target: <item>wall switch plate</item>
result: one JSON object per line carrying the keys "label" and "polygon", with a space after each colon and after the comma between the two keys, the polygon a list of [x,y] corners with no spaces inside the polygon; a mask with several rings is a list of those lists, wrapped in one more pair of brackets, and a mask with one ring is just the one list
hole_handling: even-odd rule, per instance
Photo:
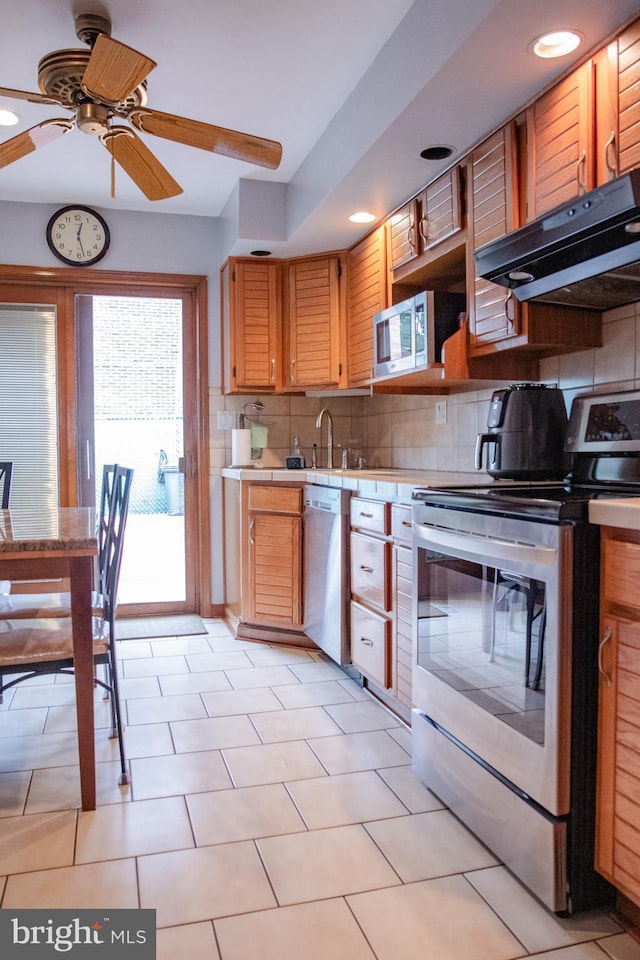
{"label": "wall switch plate", "polygon": [[237,428],[237,412],[232,410],[217,410],[217,429],[222,430],[229,430]]}
{"label": "wall switch plate", "polygon": [[447,400],[441,400],[436,402],[435,409],[435,420],[436,424],[446,424],[447,420]]}

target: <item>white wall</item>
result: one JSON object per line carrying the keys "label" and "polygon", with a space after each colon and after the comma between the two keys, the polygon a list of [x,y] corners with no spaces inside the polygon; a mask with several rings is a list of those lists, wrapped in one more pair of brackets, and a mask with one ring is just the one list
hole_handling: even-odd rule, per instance
{"label": "white wall", "polygon": [[[208,291],[210,378],[212,385],[219,385],[219,275],[220,255],[219,220],[211,218],[105,209],[96,207],[108,223],[111,236],[110,248],[103,260],[90,270],[115,270],[142,272],[205,275],[209,278]],[[52,214],[64,204],[28,204],[0,201],[0,264],[23,265],[51,268],[64,266],[49,250],[45,235],[46,226]]]}
{"label": "white wall", "polygon": [[[95,267],[87,268],[87,274],[94,270],[124,271],[196,275],[208,277],[209,374],[210,389],[218,395],[220,388],[220,319],[219,306],[220,220],[210,218],[115,210],[96,207],[108,222],[111,238],[108,254]],[[50,218],[63,204],[26,204],[0,200],[0,264],[42,267],[46,269],[64,266],[53,255],[47,246],[45,231]],[[219,535],[212,540],[212,590],[214,603],[222,603],[222,549]],[[219,493],[220,477],[211,477],[212,531],[222,530],[221,499]]]}

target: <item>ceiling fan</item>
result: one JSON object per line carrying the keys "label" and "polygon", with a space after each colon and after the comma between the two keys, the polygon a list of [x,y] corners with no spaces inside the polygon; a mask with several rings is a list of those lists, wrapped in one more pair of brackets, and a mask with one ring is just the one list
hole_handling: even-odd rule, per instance
{"label": "ceiling fan", "polygon": [[74,114],[73,118],[47,119],[0,145],[0,169],[63,136],[77,126],[83,132],[97,136],[115,162],[119,164],[149,200],[167,199],[184,191],[131,127],[117,121],[128,120],[138,131],[273,169],[278,168],[283,150],[278,142],[147,108],[146,77],[156,65],[152,59],[130,47],[111,38],[111,22],[101,15],[82,14],[75,18],[76,36],[90,48],[52,51],[41,59],[38,66],[38,84],[41,94],[0,87],[0,96],[38,103],[59,105]]}

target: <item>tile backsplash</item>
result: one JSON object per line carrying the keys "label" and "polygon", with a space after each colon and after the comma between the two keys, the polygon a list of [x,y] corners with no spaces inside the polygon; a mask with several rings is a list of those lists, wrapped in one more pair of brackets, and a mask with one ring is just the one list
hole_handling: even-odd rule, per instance
{"label": "tile backsplash", "polygon": [[[210,404],[211,467],[214,472],[231,463],[231,431],[217,429],[217,410],[240,410],[249,401],[261,399],[265,406],[258,420],[270,424],[268,446],[263,455],[264,467],[281,465],[293,449],[293,436],[298,434],[303,454],[310,465],[313,443],[317,444],[319,466],[326,464],[326,425],[321,436],[315,425],[317,416],[324,406],[332,413],[334,432],[334,465],[340,465],[341,451],[344,445],[351,450],[350,459],[354,464],[361,455],[370,467],[455,470],[474,470],[474,451],[477,433],[485,431],[488,405],[492,391],[501,384],[493,383],[484,388],[442,396],[396,395],[364,397],[331,397],[279,396],[275,397],[225,396],[211,392]],[[563,388],[568,410],[575,394],[606,389],[631,389],[640,385],[640,302],[609,311],[604,316],[602,347],[546,359],[541,362],[541,381]]]}

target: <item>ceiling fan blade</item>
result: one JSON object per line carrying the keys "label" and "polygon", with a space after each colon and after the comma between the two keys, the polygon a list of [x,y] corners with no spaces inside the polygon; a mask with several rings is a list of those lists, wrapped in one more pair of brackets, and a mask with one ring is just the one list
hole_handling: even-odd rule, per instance
{"label": "ceiling fan blade", "polygon": [[105,134],[100,139],[112,157],[124,170],[136,184],[149,200],[157,200],[166,199],[180,194],[184,191],[160,162],[132,130],[123,126],[114,126]]}
{"label": "ceiling fan blade", "polygon": [[83,90],[92,97],[111,103],[117,103],[126,99],[137,87],[157,64],[145,55],[113,39],[105,34],[99,34],[95,43],[81,83]]}
{"label": "ceiling fan blade", "polygon": [[278,167],[282,154],[282,146],[278,142],[166,113],[146,108],[136,108],[129,113],[128,119],[141,131],[180,143],[274,169]]}
{"label": "ceiling fan blade", "polygon": [[55,98],[45,96],[41,94],[7,88],[0,87],[0,97],[24,100],[35,103],[44,104],[62,105],[62,101]]}
{"label": "ceiling fan blade", "polygon": [[23,132],[0,145],[0,169],[14,162],[57,139],[73,129],[74,121],[65,119],[49,119]]}

